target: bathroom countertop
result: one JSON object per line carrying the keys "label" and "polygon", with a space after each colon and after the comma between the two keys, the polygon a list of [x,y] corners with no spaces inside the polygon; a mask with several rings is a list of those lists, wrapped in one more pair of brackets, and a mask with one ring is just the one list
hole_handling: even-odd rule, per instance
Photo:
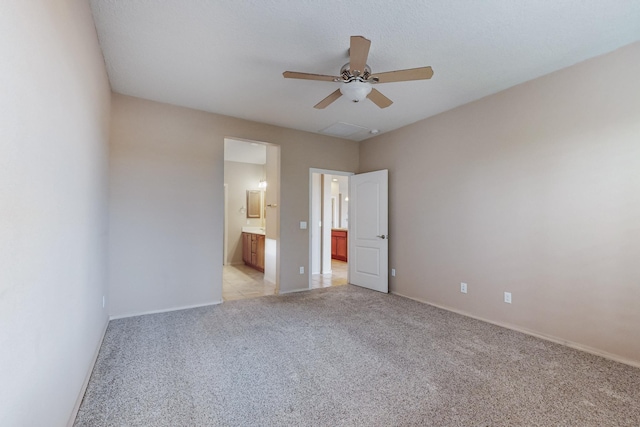
{"label": "bathroom countertop", "polygon": [[245,226],[243,227],[242,228],[242,232],[250,233],[255,234],[265,235],[265,230],[263,227],[249,226]]}

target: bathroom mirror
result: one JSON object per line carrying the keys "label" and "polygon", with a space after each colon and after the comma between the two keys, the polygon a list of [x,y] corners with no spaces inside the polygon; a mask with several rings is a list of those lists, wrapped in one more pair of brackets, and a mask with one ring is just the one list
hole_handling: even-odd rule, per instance
{"label": "bathroom mirror", "polygon": [[247,190],[247,203],[246,218],[261,218],[261,190]]}

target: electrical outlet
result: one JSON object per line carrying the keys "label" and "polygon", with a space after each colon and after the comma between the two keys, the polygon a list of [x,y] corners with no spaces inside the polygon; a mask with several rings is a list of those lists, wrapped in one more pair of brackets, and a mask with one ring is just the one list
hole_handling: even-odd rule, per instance
{"label": "electrical outlet", "polygon": [[396,271],[395,269],[391,269],[391,276],[395,277],[396,275]]}
{"label": "electrical outlet", "polygon": [[504,302],[507,303],[511,304],[512,302],[512,296],[510,292],[504,292]]}
{"label": "electrical outlet", "polygon": [[460,285],[460,292],[466,294],[467,292],[467,283],[461,282]]}
{"label": "electrical outlet", "polygon": [[299,274],[304,274],[304,266],[300,266],[299,269]]}

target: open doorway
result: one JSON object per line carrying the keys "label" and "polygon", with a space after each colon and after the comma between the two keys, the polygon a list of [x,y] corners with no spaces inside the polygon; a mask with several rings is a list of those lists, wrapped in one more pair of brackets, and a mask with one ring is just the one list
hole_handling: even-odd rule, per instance
{"label": "open doorway", "polygon": [[225,206],[222,295],[224,301],[278,294],[279,209],[279,169],[280,147],[274,144],[230,138],[225,138],[224,166]]}
{"label": "open doorway", "polygon": [[348,283],[348,252],[349,230],[349,176],[354,174],[349,172],[317,169],[310,169],[310,225],[309,229],[310,237],[310,264],[309,289],[343,285]]}

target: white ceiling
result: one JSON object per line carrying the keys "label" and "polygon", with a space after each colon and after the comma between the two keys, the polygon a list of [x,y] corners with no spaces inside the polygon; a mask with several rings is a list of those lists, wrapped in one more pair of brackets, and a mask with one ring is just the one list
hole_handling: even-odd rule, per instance
{"label": "white ceiling", "polygon": [[224,139],[224,160],[237,162],[259,164],[266,165],[266,145],[255,142],[251,142],[226,138]]}
{"label": "white ceiling", "polygon": [[[360,2],[336,0],[90,0],[112,87],[114,92],[316,133],[340,121],[367,128],[349,138],[361,140],[371,136],[367,130],[376,128],[384,133],[526,81],[640,40],[640,0],[413,0],[409,1],[371,0]],[[362,35],[372,41],[368,62],[374,72],[380,72],[431,65],[435,73],[432,80],[382,84],[376,88],[395,102],[392,106],[381,110],[369,101],[353,104],[343,97],[322,111],[312,107],[338,87],[337,83],[287,79],[281,77],[284,70],[336,75],[347,60],[350,35]]]}

